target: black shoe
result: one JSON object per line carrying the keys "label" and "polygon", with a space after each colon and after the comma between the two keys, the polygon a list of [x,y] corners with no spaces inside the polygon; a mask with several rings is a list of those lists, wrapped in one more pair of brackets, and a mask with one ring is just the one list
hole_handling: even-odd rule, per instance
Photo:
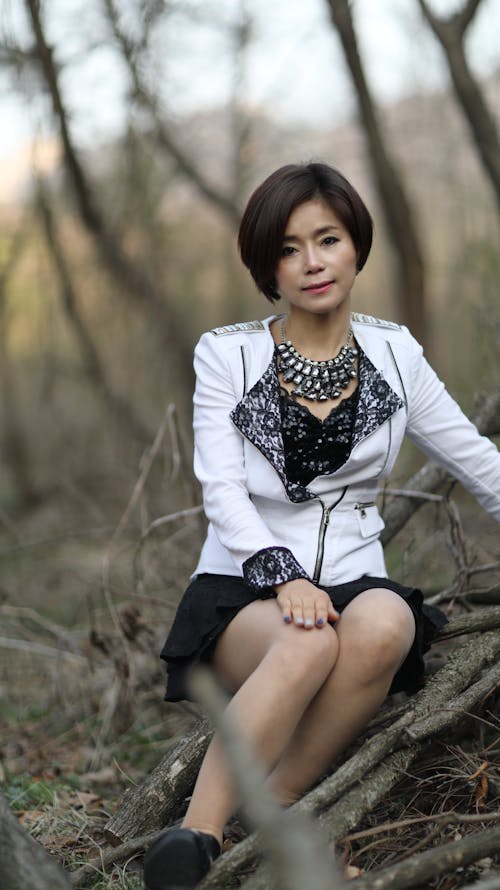
{"label": "black shoe", "polygon": [[147,890],[178,890],[195,887],[207,873],[212,863],[221,853],[221,848],[216,838],[211,835],[188,829],[179,828],[168,831],[159,838],[147,851],[144,860],[144,879]]}

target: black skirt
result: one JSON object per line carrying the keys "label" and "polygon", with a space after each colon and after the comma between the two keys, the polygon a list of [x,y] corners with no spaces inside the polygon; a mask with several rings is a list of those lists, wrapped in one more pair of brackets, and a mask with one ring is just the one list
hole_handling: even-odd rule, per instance
{"label": "black skirt", "polygon": [[[180,602],[173,624],[161,653],[161,658],[167,662],[167,687],[165,700],[173,702],[189,698],[186,686],[186,673],[193,664],[200,662],[209,662],[218,637],[241,609],[255,600],[275,598],[274,588],[258,592],[249,587],[241,577],[212,574],[201,574],[193,579]],[[322,587],[329,595],[336,610],[340,613],[359,594],[371,588],[385,588],[397,593],[409,604],[416,622],[416,635],[411,649],[392,682],[390,693],[402,691],[413,693],[422,686],[424,669],[423,656],[437,632],[447,621],[443,612],[437,608],[424,604],[422,592],[416,588],[407,587],[389,579],[365,575],[356,580],[331,587]]]}

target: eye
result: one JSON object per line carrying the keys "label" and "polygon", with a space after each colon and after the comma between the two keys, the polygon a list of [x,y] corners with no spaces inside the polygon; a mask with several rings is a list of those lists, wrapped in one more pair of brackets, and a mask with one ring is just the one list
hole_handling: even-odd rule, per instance
{"label": "eye", "polygon": [[325,246],[330,246],[338,242],[339,240],[340,239],[332,235],[328,236],[327,236],[322,240],[322,244]]}
{"label": "eye", "polygon": [[292,246],[290,245],[286,245],[282,248],[281,255],[282,257],[286,257],[291,256],[294,254],[296,249]]}

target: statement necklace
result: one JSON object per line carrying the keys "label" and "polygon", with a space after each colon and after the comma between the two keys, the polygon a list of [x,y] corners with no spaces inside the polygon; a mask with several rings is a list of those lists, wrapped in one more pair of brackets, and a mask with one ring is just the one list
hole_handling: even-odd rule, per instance
{"label": "statement necklace", "polygon": [[298,396],[315,401],[322,401],[338,398],[341,394],[341,390],[346,388],[351,380],[357,377],[355,366],[357,351],[352,344],[354,331],[350,328],[347,340],[336,356],[324,361],[313,361],[300,354],[286,337],[285,315],[281,322],[281,343],[277,346],[278,356],[278,369],[281,373],[285,382],[293,382],[292,395]]}

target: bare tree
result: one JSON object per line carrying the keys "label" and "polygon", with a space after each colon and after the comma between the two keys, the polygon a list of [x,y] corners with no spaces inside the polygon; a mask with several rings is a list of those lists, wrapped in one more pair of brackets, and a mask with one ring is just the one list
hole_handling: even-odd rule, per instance
{"label": "bare tree", "polygon": [[419,239],[413,214],[403,181],[384,138],[375,103],[370,90],[360,54],[349,0],[326,0],[332,21],[339,35],[358,101],[359,114],[368,144],[372,169],[386,222],[389,238],[395,252],[398,271],[397,281],[398,289],[398,299],[402,308],[403,319],[421,342],[426,342],[426,307],[423,251]]}
{"label": "bare tree", "polygon": [[55,115],[58,122],[64,153],[65,165],[71,181],[81,219],[92,238],[102,262],[122,291],[134,305],[148,308],[163,346],[175,360],[177,367],[183,370],[183,379],[189,381],[192,375],[191,350],[186,345],[182,325],[178,322],[173,307],[140,263],[131,259],[116,236],[110,229],[95,199],[86,171],[73,142],[69,124],[69,115],[64,103],[59,84],[58,69],[52,48],[47,42],[42,21],[39,0],[25,0],[34,35],[37,50],[36,57],[50,95]]}
{"label": "bare tree", "polygon": [[151,435],[144,424],[136,415],[131,405],[116,391],[108,379],[106,371],[90,332],[79,309],[77,293],[72,277],[58,234],[53,212],[47,192],[42,181],[38,179],[37,204],[41,217],[48,250],[54,265],[59,280],[61,299],[64,311],[79,345],[86,373],[90,382],[107,407],[122,426],[126,434],[132,434],[141,442],[150,442]]}
{"label": "bare tree", "polygon": [[499,210],[500,210],[500,140],[495,119],[488,107],[482,90],[472,72],[468,63],[465,50],[465,41],[468,30],[483,0],[467,0],[461,9],[446,17],[441,17],[432,11],[426,0],[418,0],[421,11],[441,45],[445,54],[457,100],[465,116],[485,171],[492,185]]}
{"label": "bare tree", "polygon": [[179,144],[162,115],[158,98],[149,88],[141,72],[140,57],[146,41],[144,38],[136,42],[132,41],[120,23],[120,17],[115,0],[103,0],[104,8],[115,38],[128,68],[134,88],[135,97],[141,105],[149,111],[153,127],[153,136],[160,149],[173,159],[184,176],[197,188],[201,195],[226,216],[233,226],[239,222],[239,209],[233,194],[225,194],[208,181],[202,170],[196,166]]}

